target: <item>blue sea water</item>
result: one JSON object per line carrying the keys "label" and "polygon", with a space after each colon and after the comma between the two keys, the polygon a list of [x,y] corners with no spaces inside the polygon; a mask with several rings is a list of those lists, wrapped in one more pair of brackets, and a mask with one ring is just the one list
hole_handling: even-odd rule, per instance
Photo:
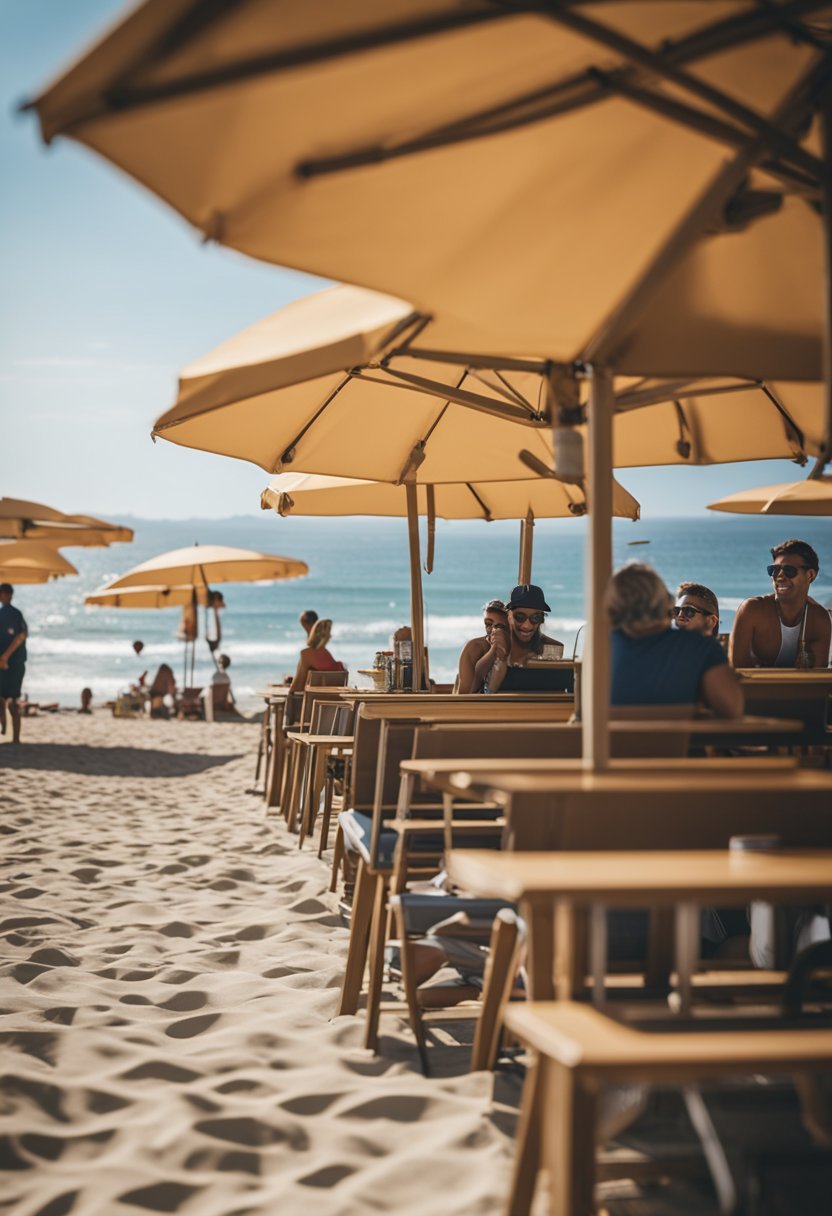
{"label": "blue sea water", "polygon": [[[85,595],[129,568],[165,551],[198,542],[248,547],[304,559],[311,570],[307,578],[270,584],[225,584],[222,649],[233,659],[230,674],[239,704],[254,709],[256,689],[293,671],[303,639],[297,616],[308,607],[335,621],[331,651],[353,671],[371,665],[375,650],[389,648],[391,631],[409,620],[408,560],[405,521],[370,519],[280,519],[271,515],[217,520],[160,521],[126,520],[135,530],[135,543],[103,549],[71,549],[64,552],[80,573],[41,587],[19,587],[14,602],[25,614],[30,629],[29,658],[24,689],[32,700],[78,706],[82,687],[91,686],[96,704],[111,698],[148,667],[152,676],[160,662],[169,662],[180,680],[182,645],[176,638],[179,610],[109,610],[84,606]],[[729,629],[741,599],[771,589],[765,571],[771,546],[795,534],[815,545],[822,569],[813,591],[819,602],[832,605],[832,529],[826,520],[715,516],[614,523],[614,563],[636,560],[652,563],[672,589],[684,579],[704,582],[718,594],[724,629]],[[461,644],[481,632],[481,605],[491,597],[505,597],[516,582],[519,530],[517,523],[437,522],[435,570],[424,582],[431,674],[438,680],[452,680]],[[546,631],[564,642],[569,655],[585,615],[583,584],[585,520],[541,521],[535,527],[534,581],[542,585],[553,610]],[[212,669],[209,651],[201,638],[197,650],[196,683],[206,680]],[[140,661],[130,645],[137,638],[146,644]]]}

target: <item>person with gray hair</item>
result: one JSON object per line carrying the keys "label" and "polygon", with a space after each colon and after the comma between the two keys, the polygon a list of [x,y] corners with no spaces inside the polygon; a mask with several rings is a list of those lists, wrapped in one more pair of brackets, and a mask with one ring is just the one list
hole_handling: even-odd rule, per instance
{"label": "person with gray hair", "polygon": [[736,677],[718,641],[699,633],[671,628],[673,602],[663,581],[651,567],[638,563],[629,563],[615,572],[606,591],[606,608],[612,629],[611,684],[611,702],[613,706],[706,704],[718,717],[737,718],[743,714],[744,698]]}

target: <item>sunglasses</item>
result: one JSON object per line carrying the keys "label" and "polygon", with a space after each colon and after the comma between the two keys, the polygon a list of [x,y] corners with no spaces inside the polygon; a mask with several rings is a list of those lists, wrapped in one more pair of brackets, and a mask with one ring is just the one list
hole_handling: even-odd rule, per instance
{"label": "sunglasses", "polygon": [[774,564],[766,566],[766,571],[770,578],[776,578],[777,572],[781,572],[786,578],[792,579],[796,577],[799,572],[810,568],[804,565],[797,566],[785,563],[783,564]]}
{"label": "sunglasses", "polygon": [[516,623],[521,624],[528,622],[537,625],[543,624],[545,618],[545,613],[541,612],[526,613],[512,609],[513,618]]}
{"label": "sunglasses", "polygon": [[687,620],[692,620],[697,614],[706,615],[715,615],[707,611],[692,605],[683,605],[681,606],[673,606],[670,610],[671,614],[677,619],[681,617]]}

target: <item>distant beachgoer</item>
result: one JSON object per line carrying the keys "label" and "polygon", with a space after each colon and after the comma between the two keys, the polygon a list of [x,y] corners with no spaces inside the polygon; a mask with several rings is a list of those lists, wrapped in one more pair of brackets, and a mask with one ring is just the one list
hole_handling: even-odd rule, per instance
{"label": "distant beachgoer", "polygon": [[81,706],[79,712],[85,714],[91,714],[92,712],[91,705],[93,696],[92,691],[88,686],[81,690]]}
{"label": "distant beachgoer", "polygon": [[333,657],[327,648],[327,644],[331,637],[332,623],[331,619],[321,619],[314,623],[308,635],[308,646],[301,650],[297,670],[290,687],[290,692],[295,693],[302,692],[305,688],[307,674],[311,671],[345,671],[344,665]]}
{"label": "distant beachgoer", "polygon": [[[482,690],[488,672],[497,658],[505,659],[508,649],[508,619],[504,602],[499,599],[492,599],[483,607],[483,618],[484,636],[469,640],[462,649],[459,657],[457,686],[455,691],[460,694],[476,693]],[[496,626],[496,636],[493,632]]]}
{"label": "distant beachgoer", "polygon": [[766,568],[774,586],[773,594],[746,599],[738,608],[729,644],[730,660],[735,667],[823,668],[829,666],[832,619],[828,610],[809,596],[809,589],[819,573],[818,555],[810,544],[790,538],[771,550],[773,563]]}
{"label": "distant beachgoer", "polygon": [[11,604],[14,593],[12,585],[3,582],[0,586],[0,734],[5,735],[7,708],[12,722],[12,743],[20,744],[20,708],[18,702],[21,695],[27,657],[26,644],[28,629],[22,613]]}
{"label": "distant beachgoer", "polygon": [[231,688],[231,680],[226,671],[231,664],[230,656],[221,653],[218,657],[217,670],[212,674],[210,689],[213,712],[227,712],[233,709],[235,704]]}
{"label": "distant beachgoer", "polygon": [[[212,654],[218,649],[221,643],[222,636],[221,623],[219,613],[226,606],[222,593],[217,591],[209,591],[207,596],[206,611],[206,640],[208,647]],[[214,627],[212,634],[209,629],[209,610],[212,614]]]}
{"label": "distant beachgoer", "polygon": [[179,640],[187,642],[194,641],[198,636],[198,621],[196,605],[193,601],[183,605],[179,628],[177,635]]}
{"label": "distant beachgoer", "polygon": [[671,609],[675,623],[678,628],[716,638],[719,632],[719,609],[717,597],[710,589],[701,584],[693,582],[682,582],[676,590],[676,605]]}
{"label": "distant beachgoer", "polygon": [[[148,671],[145,669],[138,678],[135,686],[139,691],[143,691],[145,687]],[[140,640],[135,640],[132,644],[133,649],[137,656],[141,655],[144,648],[144,643]]]}
{"label": "distant beachgoer", "polygon": [[665,584],[650,566],[630,562],[614,574],[607,589],[606,606],[612,630],[612,677],[611,700],[613,706],[692,704],[702,700],[718,717],[735,718],[743,714],[743,693],[717,639],[687,630],[671,629],[671,600]]}
{"label": "distant beachgoer", "polygon": [[542,633],[542,627],[550,608],[540,587],[532,584],[522,584],[514,588],[506,604],[510,643],[507,655],[496,659],[487,675],[485,688],[488,693],[506,692],[559,690],[563,688],[563,671],[523,670],[530,659],[547,657],[550,652],[553,658],[561,658],[564,644]]}
{"label": "distant beachgoer", "polygon": [[159,666],[150,687],[150,717],[168,717],[170,710],[175,702],[176,692],[176,683],[173,671],[168,664],[164,663]]}
{"label": "distant beachgoer", "polygon": [[313,610],[306,610],[299,616],[299,622],[302,628],[308,637],[313,627],[319,620],[318,614]]}
{"label": "distant beachgoer", "polygon": [[133,649],[137,656],[141,655],[144,648],[144,643],[140,640],[135,640],[132,644]]}

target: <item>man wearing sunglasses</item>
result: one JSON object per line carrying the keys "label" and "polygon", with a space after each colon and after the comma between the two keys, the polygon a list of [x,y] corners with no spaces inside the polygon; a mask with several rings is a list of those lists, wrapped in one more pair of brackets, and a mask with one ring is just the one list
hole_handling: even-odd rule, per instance
{"label": "man wearing sunglasses", "polygon": [[506,605],[508,617],[508,652],[504,658],[498,656],[487,677],[486,689],[489,693],[524,691],[570,691],[563,684],[564,676],[562,671],[521,671],[531,658],[561,658],[563,653],[563,644],[543,634],[542,629],[549,606],[540,587],[532,584],[523,584],[514,588]]}
{"label": "man wearing sunglasses", "polygon": [[691,582],[684,582],[676,589],[676,605],[670,609],[676,626],[687,631],[700,633],[707,637],[717,637],[719,625],[719,609],[716,595],[704,585]]}
{"label": "man wearing sunglasses", "polygon": [[772,564],[766,568],[773,585],[773,594],[744,600],[737,611],[729,646],[729,658],[734,667],[827,667],[829,660],[832,620],[828,611],[809,596],[809,589],[819,573],[818,556],[810,544],[791,538],[772,549]]}

